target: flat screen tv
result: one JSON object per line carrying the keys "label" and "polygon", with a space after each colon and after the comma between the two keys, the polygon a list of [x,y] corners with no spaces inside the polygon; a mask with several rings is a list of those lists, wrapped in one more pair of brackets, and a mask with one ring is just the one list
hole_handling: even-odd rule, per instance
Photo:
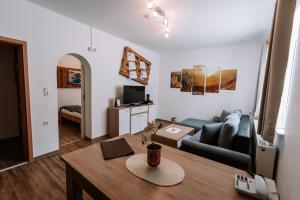
{"label": "flat screen tv", "polygon": [[143,86],[126,86],[126,84],[123,88],[123,94],[124,94],[123,98],[124,104],[139,104],[144,102],[145,96],[145,87]]}

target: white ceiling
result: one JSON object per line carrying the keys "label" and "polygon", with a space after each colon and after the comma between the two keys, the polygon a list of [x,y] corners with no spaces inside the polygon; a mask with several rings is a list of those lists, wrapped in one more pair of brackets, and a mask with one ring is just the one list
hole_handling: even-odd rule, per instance
{"label": "white ceiling", "polygon": [[169,39],[164,38],[164,32],[160,23],[156,20],[144,18],[145,14],[149,14],[149,10],[146,7],[147,0],[28,0],[34,3],[81,22],[95,27],[101,30],[133,42],[158,52],[179,51],[187,50],[202,47],[209,47],[236,43],[252,41],[266,38],[271,25],[274,8],[275,0],[154,0],[154,2],[165,10],[170,19],[170,24],[171,30]]}

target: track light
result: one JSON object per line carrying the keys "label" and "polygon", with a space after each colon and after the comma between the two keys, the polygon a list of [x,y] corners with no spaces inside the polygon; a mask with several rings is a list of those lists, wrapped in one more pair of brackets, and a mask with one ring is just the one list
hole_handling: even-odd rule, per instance
{"label": "track light", "polygon": [[146,6],[150,11],[153,18],[153,19],[157,20],[158,18],[159,22],[161,19],[161,23],[163,27],[164,31],[165,35],[164,33],[165,38],[169,38],[170,35],[169,34],[170,30],[169,25],[169,19],[165,11],[165,10],[153,3],[153,0],[147,0],[147,2]]}
{"label": "track light", "polygon": [[166,17],[164,17],[163,22],[163,26],[168,26],[168,19],[167,21]]}
{"label": "track light", "polygon": [[150,0],[148,0],[147,5],[146,5],[148,9],[152,9],[154,7],[154,3]]}
{"label": "track light", "polygon": [[158,12],[154,9],[152,12],[152,16],[155,18],[159,17],[158,16]]}

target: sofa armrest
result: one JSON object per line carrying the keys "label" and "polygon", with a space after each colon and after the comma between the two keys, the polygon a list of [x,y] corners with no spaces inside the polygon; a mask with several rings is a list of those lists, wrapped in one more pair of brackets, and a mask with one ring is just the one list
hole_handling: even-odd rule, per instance
{"label": "sofa armrest", "polygon": [[198,155],[212,160],[226,164],[232,166],[242,169],[249,169],[251,162],[251,158],[249,155],[230,150],[215,146],[202,143],[190,140],[185,139],[182,141],[182,145],[180,149],[190,153]]}

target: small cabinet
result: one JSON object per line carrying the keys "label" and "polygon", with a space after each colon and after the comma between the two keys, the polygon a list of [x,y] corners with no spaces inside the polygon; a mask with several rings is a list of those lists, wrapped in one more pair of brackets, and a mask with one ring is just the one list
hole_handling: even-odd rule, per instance
{"label": "small cabinet", "polygon": [[130,133],[133,134],[138,133],[139,131],[139,115],[133,115],[131,118],[131,129]]}
{"label": "small cabinet", "polygon": [[130,108],[116,108],[112,107],[108,109],[108,134],[110,137],[114,137],[128,133],[130,133]]}
{"label": "small cabinet", "polygon": [[140,119],[139,117],[140,122],[139,120],[140,124],[139,122],[140,126],[140,131],[139,132],[144,130],[146,128],[148,120],[148,113],[143,113],[145,114],[140,114]]}
{"label": "small cabinet", "polygon": [[144,130],[144,129],[147,125],[147,113],[143,113],[141,114],[132,115],[131,118],[131,134],[135,134]]}
{"label": "small cabinet", "polygon": [[143,106],[117,107],[112,107],[108,108],[108,135],[111,137],[116,137],[121,135],[130,133],[131,134],[135,134],[144,130],[144,129],[147,125],[148,122],[151,122],[155,120],[156,114],[156,106],[154,105],[141,105]]}
{"label": "small cabinet", "polygon": [[139,107],[135,107],[131,108],[131,114],[136,114],[146,112],[148,112],[148,106],[137,106]]}
{"label": "small cabinet", "polygon": [[152,122],[156,120],[156,105],[149,105],[148,118],[148,122]]}
{"label": "small cabinet", "polygon": [[119,135],[124,135],[122,134],[130,133],[130,109],[121,109],[119,112]]}

